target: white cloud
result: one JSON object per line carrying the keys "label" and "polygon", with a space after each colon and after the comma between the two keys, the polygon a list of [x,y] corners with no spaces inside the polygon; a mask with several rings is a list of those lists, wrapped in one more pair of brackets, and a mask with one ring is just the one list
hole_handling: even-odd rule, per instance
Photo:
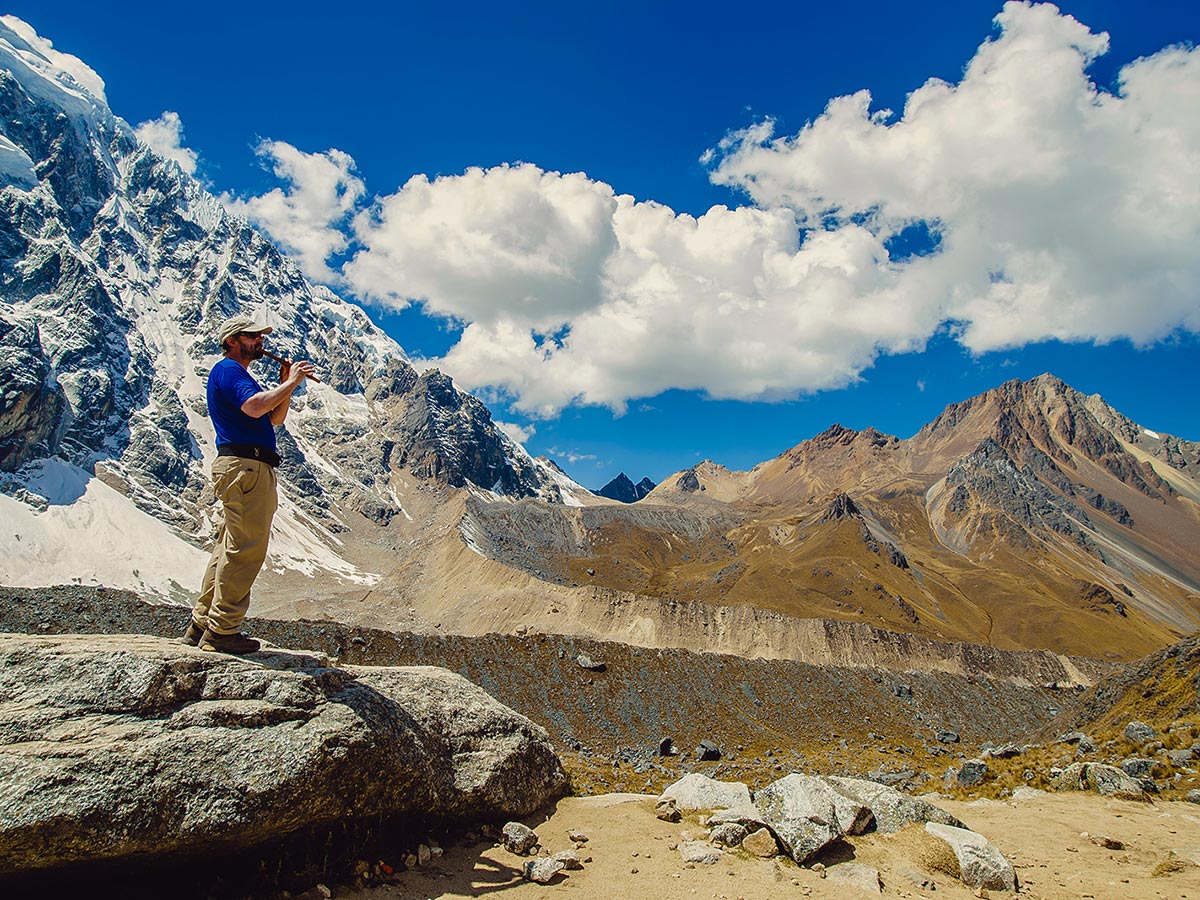
{"label": "white cloud", "polygon": [[172,111],[166,111],[157,119],[141,123],[135,129],[136,137],[164,158],[175,161],[187,175],[194,176],[197,168],[198,156],[196,152],[183,146],[183,129],[179,115]]}
{"label": "white cloud", "polygon": [[516,423],[506,422],[494,420],[493,424],[512,440],[518,443],[523,444],[535,435],[537,428],[533,425],[523,425]]}
{"label": "white cloud", "polygon": [[577,451],[566,450],[557,448],[551,448],[547,450],[547,455],[553,458],[559,458],[567,460],[568,463],[573,465],[583,461],[595,461],[599,458],[594,454],[588,454]]}
{"label": "white cloud", "polygon": [[355,220],[355,234],[363,249],[343,269],[349,284],[364,298],[400,305],[420,298],[430,312],[478,323],[514,322],[526,328],[552,331],[602,300],[601,267],[616,245],[612,220],[615,199],[611,188],[579,174],[562,175],[526,164],[485,170],[474,168],[460,176],[436,178],[414,177],[394,195],[379,200]]}
{"label": "white cloud", "polygon": [[1200,54],[1173,47],[1123,68],[1118,95],[1098,90],[1085,75],[1086,66],[1109,47],[1107,34],[1096,35],[1052,6],[1009,2],[997,18],[1002,34],[981,46],[957,86],[933,79],[910,95],[900,120],[870,113],[868,92],[832,100],[823,115],[796,135],[774,138],[769,123],[734,134],[715,155],[714,181],[744,189],[759,205],[791,207],[808,226],[835,219],[835,229],[859,216],[874,236],[886,239],[914,220],[933,224],[941,235],[941,251],[925,260],[896,267],[891,275],[896,303],[909,310],[933,298],[943,318],[961,323],[961,341],[976,353],[1045,339],[1152,342],[1177,329],[1200,330],[1200,310],[1195,287],[1200,279],[1200,83]]}
{"label": "white cloud", "polygon": [[340,283],[340,277],[327,265],[330,257],[345,251],[350,243],[342,229],[364,195],[365,185],[354,173],[354,160],[347,154],[334,148],[322,153],[306,153],[282,141],[263,141],[257,151],[264,160],[270,161],[275,175],[285,184],[285,188],[276,188],[261,196],[241,199],[225,195],[221,198],[227,207],[258,225],[295,257],[306,275],[315,280],[328,283]]}
{"label": "white cloud", "polygon": [[[915,351],[942,328],[977,353],[1046,339],[1153,342],[1177,330],[1200,331],[1200,63],[1200,51],[1173,47],[1124,67],[1115,95],[1091,84],[1085,70],[1109,42],[1052,6],[1008,3],[997,18],[998,34],[981,45],[956,85],[933,79],[911,93],[900,116],[872,111],[869,92],[832,99],[823,114],[794,135],[777,136],[770,120],[735,133],[704,157],[713,181],[745,192],[754,203],[734,210],[719,205],[697,218],[620,194],[605,183],[520,163],[430,180],[420,175],[353,217],[354,253],[338,274],[362,298],[399,308],[418,300],[429,313],[462,323],[459,340],[437,363],[466,388],[507,399],[525,414],[551,416],[570,403],[603,404],[621,412],[628,401],[677,388],[723,398],[774,399],[848,384],[881,354]],[[307,154],[273,143],[265,150],[292,189],[243,202],[243,208],[329,281],[328,258],[348,248],[340,232],[363,192],[346,154]],[[892,256],[893,238],[920,223],[936,237],[936,250]]]}

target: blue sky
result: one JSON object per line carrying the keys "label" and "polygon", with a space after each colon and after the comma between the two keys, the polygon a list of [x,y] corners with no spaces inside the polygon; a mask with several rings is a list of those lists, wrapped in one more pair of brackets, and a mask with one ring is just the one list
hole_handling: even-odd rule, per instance
{"label": "blue sky", "polygon": [[771,457],[834,423],[909,436],[948,404],[1008,380],[1050,371],[1153,429],[1200,440],[1196,376],[1200,368],[1200,63],[1189,47],[1200,38],[1200,11],[1182,2],[1066,2],[1060,8],[961,2],[826,4],[385,4],[206,3],[202,9],[156,4],[10,3],[7,9],[102,76],[111,109],[190,167],[204,183],[286,245],[312,277],[361,302],[414,358],[436,362],[485,399],[534,454],[550,454],[581,483],[596,488],[620,471],[656,481],[705,457],[739,470]]}

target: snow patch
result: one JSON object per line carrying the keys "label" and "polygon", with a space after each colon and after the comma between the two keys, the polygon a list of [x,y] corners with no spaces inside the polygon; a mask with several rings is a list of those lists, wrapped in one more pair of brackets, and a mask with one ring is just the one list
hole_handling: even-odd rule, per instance
{"label": "snow patch", "polygon": [[0,134],[0,183],[26,188],[36,186],[39,182],[33,162],[25,151],[4,136]]}
{"label": "snow patch", "polygon": [[1144,434],[1156,440],[1161,440],[1161,436],[1157,433],[1148,429],[1143,428],[1142,430]]}
{"label": "snow patch", "polygon": [[27,466],[20,481],[35,503],[39,497],[45,502],[34,505],[0,494],[0,583],[23,587],[41,587],[62,584],[97,584],[130,590],[164,599],[180,599],[198,589],[209,555],[178,537],[168,526],[137,509],[127,497],[77,467],[54,458]]}

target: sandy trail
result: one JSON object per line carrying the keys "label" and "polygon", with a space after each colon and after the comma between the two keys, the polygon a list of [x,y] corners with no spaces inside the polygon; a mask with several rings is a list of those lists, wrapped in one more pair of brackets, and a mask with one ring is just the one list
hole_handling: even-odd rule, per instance
{"label": "sandy trail", "polygon": [[[580,854],[591,859],[581,871],[560,874],[550,886],[521,881],[521,859],[486,840],[472,846],[452,846],[428,867],[400,874],[399,883],[357,891],[335,888],[335,896],[367,900],[422,900],[500,896],[514,899],[558,896],[580,900],[660,900],[697,897],[706,900],[775,900],[787,897],[854,898],[868,895],[781,857],[764,861],[736,851],[714,865],[687,868],[671,845],[690,833],[700,839],[706,834],[694,815],[672,825],[654,818],[654,798],[645,795],[612,794],[563,799],[550,815],[527,819],[551,853],[571,847],[566,831],[579,828],[591,838]],[[996,844],[1014,865],[1021,883],[1020,896],[1045,900],[1119,900],[1200,900],[1200,867],[1187,861],[1179,872],[1157,877],[1151,873],[1176,848],[1200,860],[1200,807],[1180,802],[1149,804],[1105,799],[1092,794],[1046,795],[1018,802],[980,801],[973,803],[942,801],[938,803]],[[869,834],[853,838],[824,860],[832,868],[842,862],[861,862],[879,869],[883,896],[954,900],[977,897],[976,891],[941,873],[933,872],[934,890],[919,887],[905,872],[916,875],[913,834],[891,836]],[[1112,837],[1126,845],[1123,851],[1106,850],[1080,833]]]}

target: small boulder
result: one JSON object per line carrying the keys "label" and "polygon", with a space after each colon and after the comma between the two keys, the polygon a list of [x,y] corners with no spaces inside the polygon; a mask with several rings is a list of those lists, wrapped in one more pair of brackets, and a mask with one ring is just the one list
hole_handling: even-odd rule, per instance
{"label": "small boulder", "polygon": [[1015,891],[1017,886],[1016,876],[1012,866],[994,845],[976,832],[936,823],[927,823],[925,827],[929,834],[943,841],[949,846],[958,862],[962,882],[970,887]]}
{"label": "small boulder", "polygon": [[704,841],[686,841],[679,844],[678,851],[684,862],[700,865],[712,865],[718,862],[724,854],[722,850]]}
{"label": "small boulder", "polygon": [[957,781],[960,786],[971,786],[981,784],[985,779],[988,773],[988,766],[985,760],[979,759],[972,759],[964,762],[958,772]]}
{"label": "small boulder", "polygon": [[695,751],[696,758],[701,761],[715,761],[721,759],[721,752],[717,744],[710,740],[705,739],[700,742]]}
{"label": "small boulder", "polygon": [[542,857],[526,861],[523,866],[523,874],[525,879],[542,884],[547,884],[558,874],[566,868],[566,863],[554,858]]}
{"label": "small boulder", "polygon": [[674,756],[679,754],[679,750],[675,745],[673,739],[669,737],[664,737],[659,743],[657,752],[660,757]]}
{"label": "small boulder", "polygon": [[520,822],[509,822],[502,828],[502,844],[505,850],[519,856],[525,855],[538,844],[539,839],[537,833]]}
{"label": "small boulder", "polygon": [[860,863],[843,863],[826,869],[824,877],[841,887],[848,887],[864,893],[878,895],[882,893],[882,888],[879,871],[873,867]]}
{"label": "small boulder", "polygon": [[946,729],[938,732],[936,738],[940,743],[956,743],[961,739],[957,732]]}
{"label": "small boulder", "polygon": [[868,807],[873,815],[876,827],[881,833],[889,834],[897,832],[905,825],[911,823],[923,823],[931,821],[958,827],[965,827],[960,820],[930,802],[903,793],[891,787],[862,779],[826,775],[825,780],[837,790]]}
{"label": "small boulder", "polygon": [[735,822],[720,823],[710,831],[709,838],[711,842],[730,847],[740,846],[750,831],[744,826]]}
{"label": "small boulder", "polygon": [[565,870],[579,870],[584,867],[577,850],[569,849],[554,854],[552,858],[563,863]]}
{"label": "small boulder", "polygon": [[606,663],[596,660],[584,653],[577,654],[576,662],[580,667],[590,671],[603,672],[606,668]]}
{"label": "small boulder", "polygon": [[1121,770],[1132,778],[1139,779],[1151,775],[1154,768],[1158,765],[1158,761],[1152,758],[1138,757],[1131,757],[1124,760],[1120,763]]}
{"label": "small boulder", "polygon": [[762,858],[772,858],[779,853],[778,843],[768,828],[762,827],[746,836],[741,843],[742,848],[752,855]]}
{"label": "small boulder", "polygon": [[656,804],[655,813],[656,817],[660,820],[672,823],[681,821],[681,815],[674,797],[667,797]]}
{"label": "small boulder", "polygon": [[1158,732],[1152,727],[1144,722],[1136,721],[1129,722],[1124,730],[1124,735],[1127,740],[1134,744],[1142,744],[1152,740],[1158,736]]}

